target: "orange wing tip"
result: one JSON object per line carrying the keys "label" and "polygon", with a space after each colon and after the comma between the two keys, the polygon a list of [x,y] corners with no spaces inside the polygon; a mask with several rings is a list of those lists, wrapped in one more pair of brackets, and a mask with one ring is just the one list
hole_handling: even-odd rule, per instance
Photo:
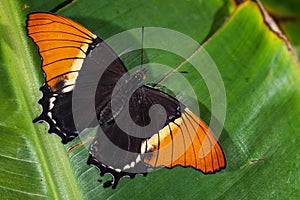
{"label": "orange wing tip", "polygon": [[50,13],[40,12],[34,12],[36,13],[32,13],[28,14],[27,19],[27,27],[31,27],[28,31],[36,30],[35,27],[40,26],[45,26],[45,28],[49,27],[53,27],[53,23],[58,23],[54,26],[57,27],[57,24],[60,24],[65,26],[65,28],[69,27],[70,29],[71,27],[74,32],[76,30],[82,33],[91,38],[95,39],[98,37],[97,36],[87,29],[78,23],[65,17]]}
{"label": "orange wing tip", "polygon": [[170,123],[142,144],[142,153],[144,153],[144,157],[143,161],[147,164],[153,167],[159,167],[164,166],[168,168],[172,168],[176,166],[188,167],[192,167],[199,170],[205,174],[214,173],[226,167],[226,163],[225,156],[221,147],[214,135],[207,125],[197,116],[188,109],[186,108],[181,117]]}
{"label": "orange wing tip", "polygon": [[81,69],[84,60],[90,48],[91,48],[101,41],[97,36],[81,25],[71,20],[64,17],[48,13],[38,12],[29,14],[27,20],[27,28],[28,34],[33,40],[39,48],[39,52],[42,58],[42,70],[44,71],[46,84],[50,87],[52,92],[62,92],[64,93],[73,90],[73,86],[75,85],[78,73]]}

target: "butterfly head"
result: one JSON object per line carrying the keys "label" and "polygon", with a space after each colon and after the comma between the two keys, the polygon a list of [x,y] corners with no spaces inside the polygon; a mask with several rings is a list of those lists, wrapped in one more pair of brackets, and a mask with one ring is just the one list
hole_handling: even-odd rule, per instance
{"label": "butterfly head", "polygon": [[137,70],[133,77],[135,79],[139,81],[140,83],[141,81],[146,79],[146,75],[147,69],[144,68],[140,70]]}

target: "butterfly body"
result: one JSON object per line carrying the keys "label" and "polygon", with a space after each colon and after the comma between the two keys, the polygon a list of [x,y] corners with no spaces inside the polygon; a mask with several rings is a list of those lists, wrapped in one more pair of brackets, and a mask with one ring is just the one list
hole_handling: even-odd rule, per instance
{"label": "butterfly body", "polygon": [[131,76],[127,73],[118,81],[118,85],[115,85],[115,88],[116,92],[112,95],[110,100],[107,103],[104,108],[100,109],[100,111],[98,117],[99,122],[100,126],[104,124],[105,123],[111,123],[120,113],[128,102],[130,97],[134,91],[138,88],[142,86],[141,82],[145,74],[144,70],[142,70],[138,72]]}

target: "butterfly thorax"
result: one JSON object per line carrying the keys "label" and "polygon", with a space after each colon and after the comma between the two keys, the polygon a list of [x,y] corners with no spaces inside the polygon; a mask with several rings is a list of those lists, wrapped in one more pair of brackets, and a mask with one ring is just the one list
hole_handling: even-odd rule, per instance
{"label": "butterfly thorax", "polygon": [[143,85],[141,81],[144,79],[145,75],[145,70],[138,70],[134,75],[130,75],[127,73],[121,78],[120,79],[117,84],[110,100],[99,113],[98,118],[100,125],[107,124],[114,122],[114,120],[120,113],[125,107],[128,103],[131,96],[136,90],[137,89]]}

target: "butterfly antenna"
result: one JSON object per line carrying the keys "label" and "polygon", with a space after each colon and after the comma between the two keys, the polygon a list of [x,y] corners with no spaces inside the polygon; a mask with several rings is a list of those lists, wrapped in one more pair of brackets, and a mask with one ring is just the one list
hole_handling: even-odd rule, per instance
{"label": "butterfly antenna", "polygon": [[[143,64],[144,60],[143,62],[144,56],[144,47],[143,49],[144,43],[144,26],[142,26],[142,31],[141,46],[141,66],[143,66]],[[143,71],[145,71],[147,70],[142,68]]]}

